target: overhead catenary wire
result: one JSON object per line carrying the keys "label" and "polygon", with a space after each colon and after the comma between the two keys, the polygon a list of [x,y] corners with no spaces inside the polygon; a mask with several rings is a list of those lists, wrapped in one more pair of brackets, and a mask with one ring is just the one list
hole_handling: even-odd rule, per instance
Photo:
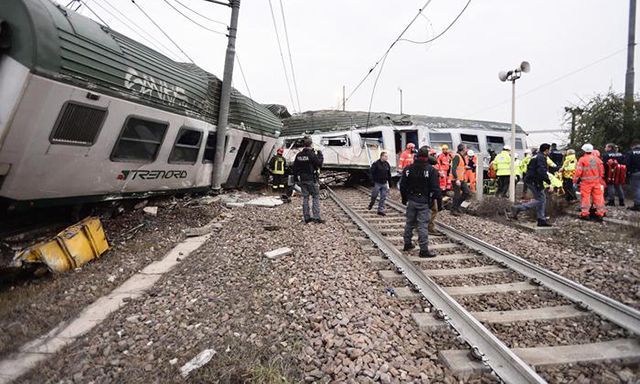
{"label": "overhead catenary wire", "polygon": [[210,18],[189,7],[183,3],[179,0],[173,0],[184,8],[188,10],[202,18],[214,23],[216,23],[224,26],[228,29],[228,24],[224,22],[213,19]]}
{"label": "overhead catenary wire", "polygon": [[183,50],[155,21],[141,8],[139,4],[137,4],[135,0],[131,0],[131,1],[140,11],[153,24],[159,29],[168,40],[172,42],[172,44],[178,48],[183,55],[193,64],[195,64],[194,60],[190,58],[188,54]]}
{"label": "overhead catenary wire", "polygon": [[[84,5],[88,10],[98,18],[101,23],[110,29],[112,28],[91,8],[90,8],[84,0],[78,0],[80,3],[80,5]],[[78,11],[79,7],[78,8],[74,11]]]}
{"label": "overhead catenary wire", "polygon": [[185,18],[193,23],[198,26],[210,32],[221,35],[226,36],[226,33],[221,32],[207,27],[191,18],[178,9],[167,0],[164,0],[164,2],[181,15]]}
{"label": "overhead catenary wire", "polygon": [[275,16],[271,0],[268,0],[275,32],[280,55],[288,91],[294,112],[296,110],[296,106],[291,88],[291,87],[284,57],[281,44],[278,30]]}
{"label": "overhead catenary wire", "polygon": [[285,39],[287,47],[289,58],[290,66],[292,77],[295,93],[299,111],[302,112],[300,102],[298,89],[293,62],[291,51],[291,47],[289,38],[287,25],[282,0],[279,0],[284,29],[285,35]]}
{"label": "overhead catenary wire", "polygon": [[365,76],[361,80],[352,91],[346,99],[347,102],[357,91],[376,68],[383,59],[385,59],[388,54],[395,45],[402,37],[406,32],[415,22],[422,13],[426,7],[430,4],[432,0],[427,0],[425,4],[419,9],[416,15],[403,30],[398,37],[394,40],[386,51],[376,62],[369,70]]}
{"label": "overhead catenary wire", "polygon": [[455,24],[465,11],[467,9],[471,2],[471,0],[468,0],[466,4],[463,8],[451,23],[440,33],[432,38],[428,39],[424,41],[416,41],[408,39],[400,39],[400,41],[404,41],[416,44],[426,44],[434,41],[443,35]]}

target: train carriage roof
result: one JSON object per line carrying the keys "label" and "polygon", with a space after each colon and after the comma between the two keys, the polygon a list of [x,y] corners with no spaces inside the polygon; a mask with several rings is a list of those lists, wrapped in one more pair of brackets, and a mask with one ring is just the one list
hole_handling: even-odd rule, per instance
{"label": "train carriage roof", "polygon": [[[423,126],[434,130],[443,129],[472,129],[492,131],[503,131],[507,132],[511,130],[511,125],[506,123],[426,116],[422,115],[394,114],[375,112],[370,113],[357,111],[319,110],[321,111],[309,111],[284,119],[283,136],[290,136],[322,132],[341,131],[368,127],[372,128],[380,126],[394,126],[398,127],[409,126]],[[525,133],[521,127],[516,125],[517,132]]]}
{"label": "train carriage roof", "polygon": [[[59,81],[180,114],[205,120],[213,124],[217,124],[221,88],[221,80],[193,64],[177,62],[142,44],[48,0],[0,0],[0,20],[9,27],[2,30],[3,42],[0,46],[0,55],[7,54],[30,69],[34,73]],[[229,123],[239,128],[273,136],[279,134],[283,123],[265,107],[233,89],[231,97]]]}

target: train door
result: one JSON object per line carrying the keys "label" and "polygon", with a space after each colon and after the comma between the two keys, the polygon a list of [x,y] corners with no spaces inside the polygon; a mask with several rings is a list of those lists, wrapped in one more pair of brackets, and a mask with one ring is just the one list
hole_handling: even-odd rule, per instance
{"label": "train door", "polygon": [[395,145],[396,155],[397,159],[404,150],[408,143],[412,143],[416,145],[416,149],[418,149],[420,145],[418,138],[418,130],[404,130],[402,131],[395,131]]}
{"label": "train door", "polygon": [[249,175],[262,149],[264,142],[245,138],[243,139],[237,153],[231,170],[225,186],[227,188],[239,188],[244,186]]}

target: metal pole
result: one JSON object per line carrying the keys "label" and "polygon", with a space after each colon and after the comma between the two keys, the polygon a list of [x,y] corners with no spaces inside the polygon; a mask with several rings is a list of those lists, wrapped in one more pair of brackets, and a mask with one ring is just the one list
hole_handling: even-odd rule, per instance
{"label": "metal pole", "polygon": [[512,115],[511,138],[510,174],[509,197],[511,202],[515,203],[515,145],[516,134],[515,115],[515,91],[516,77],[512,81]]}
{"label": "metal pole", "polygon": [[399,89],[400,95],[400,114],[403,114],[403,91],[400,87]]}
{"label": "metal pole", "polygon": [[346,92],[346,88],[343,84],[342,91],[343,95],[342,104],[342,110],[345,111],[346,111],[346,98],[345,96]]}
{"label": "metal pole", "polygon": [[630,0],[629,15],[627,65],[625,88],[625,101],[624,120],[626,133],[631,133],[631,129],[630,125],[631,123],[634,99],[634,57],[636,13],[636,0]]}
{"label": "metal pole", "polygon": [[483,174],[484,171],[483,154],[479,152],[476,156],[477,159],[476,164],[476,198],[480,203],[483,199],[483,179],[484,175]]}
{"label": "metal pole", "polygon": [[225,140],[228,121],[231,91],[231,87],[235,57],[235,42],[236,38],[240,4],[240,0],[230,0],[231,12],[231,18],[228,39],[220,101],[218,121],[216,129],[216,138],[217,138],[213,168],[211,186],[214,191],[218,191],[221,189],[223,165],[225,154]]}

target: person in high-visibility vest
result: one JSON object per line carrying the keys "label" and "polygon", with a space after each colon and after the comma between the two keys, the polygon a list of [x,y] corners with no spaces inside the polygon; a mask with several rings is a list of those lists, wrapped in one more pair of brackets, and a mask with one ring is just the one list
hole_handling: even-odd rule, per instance
{"label": "person in high-visibility vest", "polygon": [[452,185],[454,192],[454,197],[451,211],[451,215],[458,216],[461,214],[460,208],[462,203],[469,197],[470,193],[469,188],[465,180],[466,165],[464,159],[467,152],[466,144],[459,144],[457,148],[458,152],[454,157],[451,164],[451,174]]}
{"label": "person in high-visibility vest", "polygon": [[[524,180],[524,175],[526,175],[528,167],[531,161],[534,156],[533,150],[529,148],[527,148],[524,153],[525,156],[523,160],[521,161],[520,166],[520,171]],[[527,193],[528,187],[526,182],[523,182],[523,185],[522,200],[526,200],[527,198]],[[534,150],[537,151],[537,149]]]}
{"label": "person in high-visibility vest", "polygon": [[495,158],[492,163],[497,175],[498,189],[496,196],[501,197],[507,197],[509,189],[509,182],[511,171],[511,156],[510,152],[512,147],[505,145],[502,150]]}
{"label": "person in high-visibility vest", "polygon": [[588,220],[590,216],[591,198],[593,198],[593,205],[595,209],[596,219],[601,222],[605,214],[604,187],[604,165],[599,157],[591,144],[584,144],[581,149],[586,153],[578,160],[573,179],[573,184],[579,184],[581,196],[581,219]]}
{"label": "person in high-visibility vest", "polygon": [[465,176],[465,180],[468,184],[471,192],[476,193],[476,172],[477,156],[473,150],[468,150],[465,157],[466,169]]}
{"label": "person in high-visibility vest", "polygon": [[407,145],[405,150],[400,155],[398,162],[397,171],[400,172],[406,167],[413,164],[415,155],[415,144],[410,142]]}
{"label": "person in high-visibility vest", "polygon": [[284,150],[283,148],[278,148],[276,154],[269,160],[268,167],[269,171],[272,176],[272,190],[275,192],[285,192],[288,183],[287,176],[285,176],[286,160],[283,156]]}
{"label": "person in high-visibility vest", "polygon": [[563,181],[563,189],[565,194],[565,198],[567,202],[577,201],[577,197],[573,185],[573,178],[576,168],[577,163],[577,159],[575,154],[575,150],[569,149],[566,153],[561,169]]}

